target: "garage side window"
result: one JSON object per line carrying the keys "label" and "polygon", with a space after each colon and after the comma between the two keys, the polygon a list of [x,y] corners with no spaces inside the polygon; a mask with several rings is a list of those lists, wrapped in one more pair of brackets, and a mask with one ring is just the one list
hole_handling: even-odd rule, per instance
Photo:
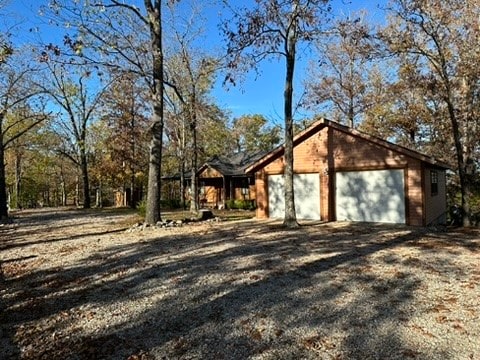
{"label": "garage side window", "polygon": [[431,170],[430,173],[431,192],[431,196],[439,195],[438,194],[438,172],[435,170]]}

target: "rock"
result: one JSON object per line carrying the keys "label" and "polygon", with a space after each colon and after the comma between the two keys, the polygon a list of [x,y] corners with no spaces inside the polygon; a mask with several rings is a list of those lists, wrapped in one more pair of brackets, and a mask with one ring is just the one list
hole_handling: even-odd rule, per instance
{"label": "rock", "polygon": [[202,221],[214,218],[214,216],[211,210],[209,209],[200,209],[198,212],[197,219],[198,221]]}

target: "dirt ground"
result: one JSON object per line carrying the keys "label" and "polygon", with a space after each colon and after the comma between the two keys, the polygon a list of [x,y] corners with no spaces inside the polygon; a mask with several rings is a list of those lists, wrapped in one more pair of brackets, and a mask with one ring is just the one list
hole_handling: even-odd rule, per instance
{"label": "dirt ground", "polygon": [[131,227],[140,220],[135,214],[116,210],[41,209],[14,213],[14,224],[0,225],[0,359],[368,359],[480,359],[480,230],[426,229],[390,225],[337,223],[309,223],[290,231],[271,221],[242,220],[184,224],[180,227],[152,228]]}

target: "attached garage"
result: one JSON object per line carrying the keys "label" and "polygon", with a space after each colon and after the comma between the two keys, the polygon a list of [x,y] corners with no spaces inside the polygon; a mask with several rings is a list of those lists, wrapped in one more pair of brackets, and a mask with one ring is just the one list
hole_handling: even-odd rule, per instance
{"label": "attached garage", "polygon": [[406,223],[405,210],[405,193],[404,170],[398,169],[396,170],[381,170],[337,172],[335,175],[335,185],[336,219],[339,220],[369,222]]}
{"label": "attached garage", "polygon": [[[296,214],[298,219],[320,220],[320,189],[319,174],[312,173],[314,174],[294,174],[294,193]],[[268,207],[270,210],[269,216],[272,218],[283,218],[285,213],[284,188],[284,174],[268,175]]]}
{"label": "attached garage", "polygon": [[[431,157],[356,130],[325,119],[321,119],[294,137],[294,159],[293,170],[295,174],[294,184],[297,219],[320,219],[326,221],[351,221],[397,223],[420,226],[442,223],[446,222],[446,171],[450,166]],[[257,218],[284,218],[284,206],[283,173],[285,168],[284,155],[284,146],[279,146],[248,167],[246,171],[255,175],[257,206]]]}

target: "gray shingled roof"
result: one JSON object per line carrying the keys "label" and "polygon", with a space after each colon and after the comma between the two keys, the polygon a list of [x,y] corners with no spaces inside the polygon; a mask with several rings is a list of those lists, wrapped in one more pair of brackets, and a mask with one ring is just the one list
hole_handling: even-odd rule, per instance
{"label": "gray shingled roof", "polygon": [[[239,152],[228,155],[214,156],[207,161],[201,166],[199,168],[199,172],[203,171],[206,167],[210,167],[216,170],[225,176],[246,176],[245,169],[263,157],[268,152],[264,151],[260,151],[251,153],[243,152]],[[180,174],[176,173],[175,175],[163,177],[165,179],[180,179]],[[191,179],[191,170],[187,170],[185,173],[185,179]]]}
{"label": "gray shingled roof", "polygon": [[199,170],[201,170],[208,166],[213,168],[218,171],[224,175],[229,176],[240,176],[245,175],[245,169],[264,156],[267,153],[264,151],[260,151],[254,153],[240,152],[232,154],[228,156],[215,156],[208,160]]}

